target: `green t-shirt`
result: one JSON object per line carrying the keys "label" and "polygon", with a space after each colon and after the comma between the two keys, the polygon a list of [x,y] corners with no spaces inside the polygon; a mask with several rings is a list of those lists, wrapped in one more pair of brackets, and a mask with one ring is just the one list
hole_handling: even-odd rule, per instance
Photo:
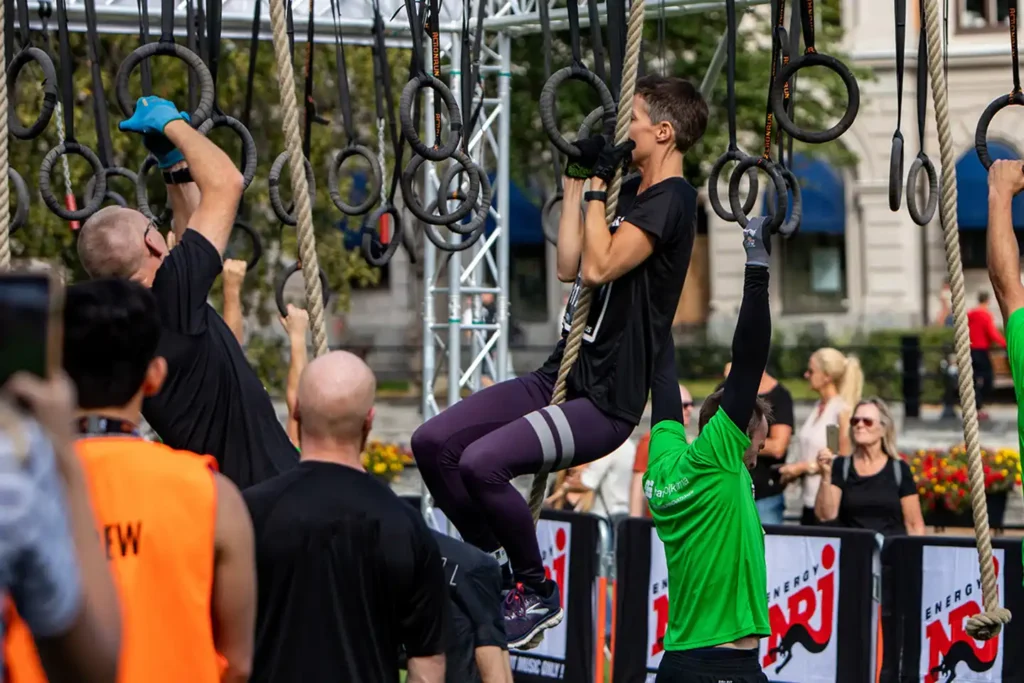
{"label": "green t-shirt", "polygon": [[[1017,414],[1019,451],[1024,457],[1024,308],[1019,308],[1009,315],[1004,331],[1007,347],[1008,360],[1014,385],[1015,395],[1018,408]],[[1024,546],[1022,546],[1022,558],[1024,558]]]}
{"label": "green t-shirt", "polygon": [[723,644],[751,635],[764,637],[769,635],[764,531],[755,505],[752,479],[742,459],[751,441],[720,408],[689,446],[681,423],[663,420],[652,429],[647,472],[644,476],[644,489],[659,537],[665,545],[669,579],[669,621],[664,641],[665,651],[680,651]]}

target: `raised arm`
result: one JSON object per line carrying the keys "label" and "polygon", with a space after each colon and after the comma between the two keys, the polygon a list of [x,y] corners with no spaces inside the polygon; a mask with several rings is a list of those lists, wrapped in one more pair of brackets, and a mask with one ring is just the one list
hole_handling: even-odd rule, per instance
{"label": "raised arm", "polygon": [[594,167],[605,144],[605,140],[601,135],[575,141],[582,154],[580,158],[568,161],[563,180],[563,195],[556,252],[556,272],[559,280],[563,282],[574,282],[579,271],[583,248],[583,229],[579,210],[584,194],[584,185],[593,173]]}
{"label": "raised arm", "polygon": [[989,275],[997,301],[1005,323],[1013,312],[1024,306],[1024,288],[1022,284],[1018,243],[1013,230],[1012,200],[1024,187],[1024,169],[1020,160],[996,160],[989,170],[989,208],[987,238],[987,262]]}
{"label": "raised arm", "polygon": [[768,360],[772,332],[769,302],[769,290],[770,235],[766,234],[767,228],[767,218],[758,217],[751,220],[743,231],[746,260],[743,296],[732,345],[732,367],[724,383],[721,407],[736,426],[745,432],[754,410],[761,378]]}
{"label": "raised arm", "polygon": [[290,362],[286,385],[286,402],[288,411],[287,432],[293,444],[299,447],[299,427],[295,412],[299,384],[302,373],[307,364],[307,332],[309,324],[308,312],[289,304],[287,308],[288,317],[279,319],[288,334],[290,345]]}
{"label": "raised arm", "polygon": [[226,259],[223,265],[223,318],[240,345],[244,344],[244,324],[241,297],[243,284],[247,269],[247,265],[245,261],[233,259]]}

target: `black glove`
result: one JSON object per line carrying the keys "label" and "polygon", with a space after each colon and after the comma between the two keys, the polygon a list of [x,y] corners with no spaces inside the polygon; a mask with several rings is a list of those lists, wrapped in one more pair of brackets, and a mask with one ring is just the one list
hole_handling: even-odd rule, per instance
{"label": "black glove", "polygon": [[586,180],[592,177],[594,168],[602,152],[607,146],[607,139],[602,135],[595,135],[590,137],[577,140],[575,144],[580,151],[580,155],[567,161],[565,175],[570,178]]}
{"label": "black glove", "polygon": [[747,259],[745,264],[770,267],[771,242],[771,235],[769,231],[769,217],[758,216],[749,220],[747,227],[743,229],[743,244]]}
{"label": "black glove", "polygon": [[632,140],[628,140],[620,145],[605,146],[601,151],[593,170],[593,176],[601,179],[606,183],[610,183],[618,169],[626,167],[632,159],[632,153],[636,145]]}

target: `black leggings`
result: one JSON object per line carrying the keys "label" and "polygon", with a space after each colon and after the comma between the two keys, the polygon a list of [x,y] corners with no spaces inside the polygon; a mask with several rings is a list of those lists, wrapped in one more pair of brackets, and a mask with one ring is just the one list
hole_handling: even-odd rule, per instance
{"label": "black leggings", "polygon": [[587,463],[608,455],[625,442],[635,427],[631,422],[605,414],[586,398],[574,398],[557,407],[549,407],[554,381],[551,376],[536,372],[488,387],[451,406],[422,425],[412,436],[411,449],[422,477],[436,503],[461,533],[464,540],[489,553],[504,547],[517,580],[536,587],[546,579],[529,506],[509,481],[516,476],[561,470]]}
{"label": "black leggings", "polygon": [[740,650],[728,648],[702,648],[686,651],[666,651],[659,667],[655,683],[769,683],[758,662],[758,650]]}

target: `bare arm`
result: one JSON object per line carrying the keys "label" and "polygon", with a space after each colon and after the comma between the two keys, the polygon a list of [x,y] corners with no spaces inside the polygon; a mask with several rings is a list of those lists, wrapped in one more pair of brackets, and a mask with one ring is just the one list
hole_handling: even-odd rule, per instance
{"label": "bare arm", "polygon": [[1012,213],[1012,199],[1024,186],[1024,172],[1019,161],[995,161],[989,172],[989,213],[987,235],[987,266],[994,293],[1005,322],[1014,311],[1024,306],[1024,286],[1021,282],[1019,247],[1013,230]]}
{"label": "bare arm", "polygon": [[482,683],[512,683],[512,674],[507,651],[497,646],[485,646],[475,648],[475,660]]}
{"label": "bare arm", "polygon": [[181,151],[187,162],[195,185],[201,195],[198,205],[189,217],[188,227],[195,230],[208,239],[222,255],[225,251],[234,222],[243,186],[242,177],[231,159],[211,141],[196,131],[182,119],[168,123],[164,130],[166,137]]}
{"label": "bare arm", "polygon": [[247,265],[245,261],[233,259],[226,259],[223,265],[223,318],[226,323],[240,345],[244,344],[244,326],[241,296],[243,284],[247,269]]}
{"label": "bare arm", "polygon": [[849,423],[851,414],[848,410],[840,413],[838,417],[837,422],[839,429],[839,454],[845,454],[852,453],[852,445],[850,439],[850,434]]}
{"label": "bare arm", "polygon": [[290,362],[286,385],[286,402],[288,410],[287,432],[294,445],[299,446],[299,425],[295,416],[298,390],[300,379],[308,361],[306,339],[308,327],[308,312],[289,304],[287,308],[288,317],[280,319],[289,337],[290,343]]}
{"label": "bare arm", "polygon": [[925,526],[919,498],[916,492],[912,495],[905,496],[900,499],[903,516],[908,536],[920,536],[925,535]]}
{"label": "bare arm", "polygon": [[437,655],[422,657],[410,657],[408,661],[407,676],[406,683],[444,683],[445,675],[445,654],[439,654]]}
{"label": "bare arm", "polygon": [[814,508],[817,519],[823,522],[828,522],[837,518],[842,497],[842,489],[832,483],[833,462],[834,454],[827,448],[821,450],[817,457],[817,462],[822,478],[817,494]]}
{"label": "bare arm", "polygon": [[[188,228],[192,216],[199,205],[201,198],[201,193],[195,182],[190,183],[172,184],[166,185],[167,194],[173,214],[172,227],[172,233],[176,240],[180,240]],[[183,161],[171,167],[170,171],[177,171],[188,167],[188,163]]]}
{"label": "bare arm", "polygon": [[559,224],[558,241],[556,247],[556,269],[558,279],[562,282],[574,282],[580,267],[580,261],[583,249],[583,232],[581,224],[581,212],[577,209],[582,201],[583,191],[585,181],[567,177],[563,177],[563,189],[562,210]]}
{"label": "bare arm", "polygon": [[629,515],[632,517],[643,517],[646,500],[643,493],[643,473],[639,472],[633,472],[630,485],[629,508]]}
{"label": "bare arm", "polygon": [[223,475],[215,474],[217,504],[215,568],[212,607],[216,650],[225,658],[227,665],[220,680],[225,683],[244,683],[250,676],[254,645],[256,598],[256,584],[253,530],[248,510],[238,489]]}
{"label": "bare arm", "polygon": [[781,458],[786,454],[792,434],[792,426],[780,424],[776,424],[771,427],[768,435],[758,455],[774,458]]}

